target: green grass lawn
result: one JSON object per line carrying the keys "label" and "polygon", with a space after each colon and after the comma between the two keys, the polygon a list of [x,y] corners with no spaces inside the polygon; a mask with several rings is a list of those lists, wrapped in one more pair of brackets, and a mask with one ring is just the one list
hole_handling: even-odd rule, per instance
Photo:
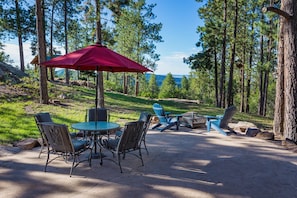
{"label": "green grass lawn", "polygon": [[[0,97],[0,144],[5,144],[31,137],[35,138],[39,137],[39,133],[35,123],[34,116],[36,113],[43,112],[47,112],[51,113],[54,122],[67,124],[70,127],[72,123],[81,122],[85,120],[86,109],[94,107],[95,91],[96,90],[77,86],[68,86],[61,84],[57,84],[49,83],[49,94],[51,99],[59,100],[62,104],[58,105],[50,104],[48,105],[40,104],[36,89],[31,88],[28,95],[20,97],[21,96],[10,96]],[[144,98],[129,96],[117,93],[107,92],[105,94],[105,107],[109,110],[111,122],[116,122],[122,125],[126,122],[138,119],[140,112],[145,111],[153,113],[152,106],[155,101],[163,105],[164,109],[175,114],[179,114],[191,111],[197,112],[202,115],[213,115],[222,114],[224,110],[209,105],[184,102],[169,100],[153,100]],[[248,121],[254,123],[260,128],[272,128],[272,119],[238,112],[234,116],[234,121]],[[63,93],[67,97],[64,99],[60,99],[59,96]],[[25,86],[27,93],[29,88]]]}

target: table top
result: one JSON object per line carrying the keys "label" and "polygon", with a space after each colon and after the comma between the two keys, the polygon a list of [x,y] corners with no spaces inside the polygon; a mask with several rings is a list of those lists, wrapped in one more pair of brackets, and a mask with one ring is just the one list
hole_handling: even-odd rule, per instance
{"label": "table top", "polygon": [[95,121],[91,121],[89,122],[84,122],[72,124],[72,128],[75,129],[83,131],[103,131],[115,129],[119,128],[120,126],[119,124],[111,122],[101,121],[93,122]]}

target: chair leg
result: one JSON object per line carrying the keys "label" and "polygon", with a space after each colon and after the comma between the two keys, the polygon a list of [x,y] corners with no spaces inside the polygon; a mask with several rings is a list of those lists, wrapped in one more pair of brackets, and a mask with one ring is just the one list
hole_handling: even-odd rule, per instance
{"label": "chair leg", "polygon": [[46,163],[44,170],[45,173],[49,162],[50,154],[49,150],[48,153]]}
{"label": "chair leg", "polygon": [[167,126],[162,129],[161,128],[161,132],[162,132],[167,129],[169,129],[175,125],[176,125],[175,121],[174,123],[171,123],[167,125]]}
{"label": "chair leg", "polygon": [[163,124],[160,123],[156,124],[156,125],[151,128],[154,129],[162,125]]}
{"label": "chair leg", "polygon": [[210,132],[211,124],[210,120],[207,120],[206,127],[207,125],[207,132]]}
{"label": "chair leg", "polygon": [[227,133],[221,129],[221,128],[216,125],[212,123],[211,122],[210,127],[214,129],[220,133],[226,136],[227,136]]}
{"label": "chair leg", "polygon": [[88,158],[89,166],[91,167],[92,154],[92,150],[93,149],[89,148],[90,149],[90,153]]}
{"label": "chair leg", "polygon": [[44,148],[44,144],[42,144],[40,150],[38,157],[39,159]]}
{"label": "chair leg", "polygon": [[73,156],[73,160],[72,165],[70,171],[70,178],[72,175],[73,169],[75,164],[76,158],[76,156]]}
{"label": "chair leg", "polygon": [[148,149],[147,148],[145,138],[141,141],[143,141],[144,146],[147,153],[148,156],[149,154]]}
{"label": "chair leg", "polygon": [[180,122],[178,120],[176,123],[176,130],[178,131],[179,130]]}
{"label": "chair leg", "polygon": [[139,149],[139,156],[141,160],[142,164],[143,167],[144,165],[144,164],[142,156],[141,149],[139,147],[138,151]]}
{"label": "chair leg", "polygon": [[[103,163],[103,158],[102,149],[101,145],[99,150],[100,154],[100,164],[102,167]],[[92,149],[91,152],[92,153]],[[91,155],[92,155],[93,154],[91,154]]]}
{"label": "chair leg", "polygon": [[119,153],[118,154],[118,164],[120,168],[120,172],[123,173],[121,165],[121,157]]}

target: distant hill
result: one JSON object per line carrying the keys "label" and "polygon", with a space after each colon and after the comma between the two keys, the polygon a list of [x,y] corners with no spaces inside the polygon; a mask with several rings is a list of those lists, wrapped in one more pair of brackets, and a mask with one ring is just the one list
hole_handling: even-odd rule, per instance
{"label": "distant hill", "polygon": [[[180,87],[181,85],[181,83],[183,76],[186,76],[188,79],[188,75],[176,75],[172,75],[174,79],[177,86]],[[163,81],[166,77],[168,75],[159,75],[155,74],[156,78],[157,85],[160,87],[161,86]],[[146,73],[145,75],[146,77],[146,79],[148,82],[152,74]]]}
{"label": "distant hill", "polygon": [[[172,75],[174,79],[177,86],[180,87],[181,85],[181,83],[183,76],[190,77],[187,75]],[[159,87],[161,86],[163,81],[166,77],[168,75],[159,75],[155,74],[156,78],[157,84]],[[65,70],[63,69],[59,69],[57,70],[56,68],[55,73],[56,75],[60,77],[64,76],[64,74]],[[154,74],[146,73],[145,73],[146,80],[149,81],[150,77]]]}

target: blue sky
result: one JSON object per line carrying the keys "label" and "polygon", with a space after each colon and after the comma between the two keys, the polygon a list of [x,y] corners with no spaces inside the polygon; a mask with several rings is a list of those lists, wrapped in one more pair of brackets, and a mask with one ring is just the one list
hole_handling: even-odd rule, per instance
{"label": "blue sky", "polygon": [[[157,63],[157,69],[154,74],[166,74],[170,73],[176,75],[187,75],[190,71],[189,66],[183,63],[183,58],[198,52],[198,48],[195,46],[200,36],[196,33],[198,25],[202,25],[202,21],[199,18],[197,12],[198,9],[203,3],[198,3],[194,0],[147,0],[148,4],[157,3],[152,12],[158,17],[152,22],[164,24],[160,33],[163,38],[164,42],[155,44],[157,47],[156,52],[160,55],[160,59]],[[5,52],[16,62],[12,65],[19,65],[19,56],[18,47],[15,41],[6,42]],[[27,65],[33,58],[30,51],[30,46],[29,42],[24,44],[25,65]]]}
{"label": "blue sky", "polygon": [[154,13],[157,17],[155,22],[160,22],[164,25],[160,33],[163,38],[164,42],[157,44],[157,53],[161,55],[160,57],[160,61],[157,62],[158,66],[155,72],[157,74],[166,74],[170,72],[171,74],[184,75],[188,74],[190,71],[189,66],[183,63],[183,58],[186,57],[186,58],[193,54],[198,52],[198,49],[195,44],[197,43],[200,35],[196,33],[198,25],[202,25],[204,23],[199,19],[197,11],[202,4],[203,3],[198,3],[194,0],[147,0],[148,4],[155,3],[157,4],[153,10]]}

